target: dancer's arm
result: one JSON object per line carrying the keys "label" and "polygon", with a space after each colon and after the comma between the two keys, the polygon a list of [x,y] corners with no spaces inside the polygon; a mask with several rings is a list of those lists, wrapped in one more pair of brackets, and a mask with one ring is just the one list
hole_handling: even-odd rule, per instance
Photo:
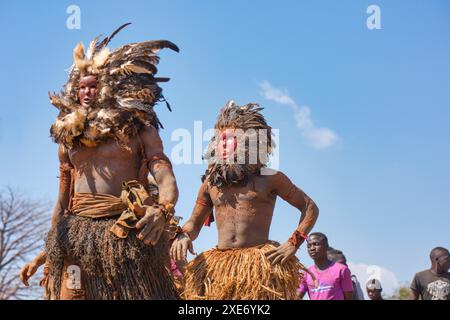
{"label": "dancer's arm", "polygon": [[213,206],[209,193],[207,183],[206,181],[202,183],[198,194],[193,211],[190,217],[183,227],[183,231],[187,234],[192,241],[197,238],[200,231],[203,226],[205,221],[212,212]]}
{"label": "dancer's arm", "polygon": [[178,234],[173,243],[170,251],[171,257],[177,261],[186,260],[187,251],[189,250],[194,255],[192,241],[197,238],[204,223],[208,216],[212,213],[213,205],[208,192],[207,182],[205,181],[200,188],[193,211],[190,217],[183,227],[182,232]]}
{"label": "dancer's arm", "polygon": [[175,177],[172,168],[171,162],[164,153],[162,141],[155,127],[149,127],[142,131],[139,137],[144,146],[145,157],[148,161],[148,168],[157,183],[159,191],[159,207],[147,207],[145,216],[137,222],[136,227],[140,232],[137,237],[148,245],[155,245],[160,238],[164,230],[168,213],[173,209],[178,199],[178,190]]}
{"label": "dancer's arm", "polygon": [[169,204],[175,205],[178,199],[179,194],[175,178],[170,160],[164,153],[162,141],[155,127],[151,127],[143,131],[142,135],[146,156],[148,160],[148,168],[152,174],[158,186],[159,192],[159,203],[164,205]]}
{"label": "dancer's arm", "polygon": [[72,176],[73,166],[69,158],[68,152],[67,148],[62,145],[59,145],[58,154],[60,164],[59,169],[59,187],[58,198],[53,212],[52,219],[52,228],[55,227],[59,219],[64,213],[65,211],[69,209],[70,192]]}
{"label": "dancer's arm", "polygon": [[[72,165],[69,158],[67,149],[64,146],[60,145],[58,151],[58,156],[60,164],[59,183],[59,187],[58,198],[54,208],[51,220],[51,228],[55,228],[59,219],[69,207],[70,191],[72,175]],[[45,251],[41,251],[33,260],[33,261],[24,265],[21,269],[19,276],[22,282],[26,286],[30,285],[28,283],[29,278],[33,276],[40,266],[44,264],[46,260],[46,255]]]}
{"label": "dancer's arm", "polygon": [[300,246],[305,240],[308,234],[312,229],[318,217],[319,209],[311,198],[299,188],[294,185],[287,176],[280,172],[279,172],[273,176],[274,192],[290,204],[298,209],[301,214],[298,226],[290,238],[279,247],[268,252],[267,251],[268,259],[274,264],[279,262],[283,263],[288,259],[293,256]]}
{"label": "dancer's arm", "polygon": [[28,279],[33,276],[40,266],[44,264],[46,260],[46,256],[45,251],[41,251],[35,258],[31,263],[28,263],[23,266],[19,274],[19,276],[22,282],[25,286],[29,286]]}

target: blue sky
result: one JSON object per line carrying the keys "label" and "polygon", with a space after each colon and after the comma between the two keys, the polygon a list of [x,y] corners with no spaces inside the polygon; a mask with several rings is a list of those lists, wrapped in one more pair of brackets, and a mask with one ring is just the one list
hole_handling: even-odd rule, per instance
{"label": "blue sky", "polygon": [[[174,129],[185,128],[192,132],[194,121],[202,120],[204,129],[212,127],[219,109],[230,98],[238,103],[259,102],[270,124],[280,130],[280,169],[316,201],[320,209],[320,216],[315,229],[329,235],[331,245],[344,251],[350,261],[356,264],[377,265],[394,273],[399,281],[409,281],[415,272],[428,267],[428,252],[435,246],[450,246],[450,203],[450,125],[450,5],[448,1],[348,1],[185,1],[69,1],[48,2],[2,1],[0,5],[0,26],[2,37],[0,91],[1,95],[0,134],[0,184],[15,186],[39,199],[54,201],[57,193],[57,146],[49,139],[49,128],[57,113],[48,101],[47,92],[59,90],[66,80],[67,70],[72,61],[72,49],[79,40],[86,43],[98,34],[107,34],[126,21],[134,23],[113,39],[111,47],[115,48],[126,43],[154,39],[169,39],[180,47],[181,53],[163,52],[158,74],[173,78],[163,88],[173,110],[172,114],[162,105],[156,109],[165,127],[161,134],[168,155],[176,142],[170,140]],[[177,214],[189,217],[205,164],[175,165],[180,194]],[[327,128],[339,138],[324,149],[315,148],[304,129],[299,125],[294,112],[308,107],[315,128]],[[281,201],[277,203],[270,238],[285,242],[298,220],[298,212]],[[215,228],[205,228],[195,243],[196,251],[202,251],[216,245]],[[367,6],[377,4],[381,10],[381,31],[366,28]],[[81,8],[81,30],[68,30],[66,8],[73,3]],[[289,106],[267,98],[261,85],[265,81],[293,102]],[[297,254],[306,265],[312,263],[303,247]]]}

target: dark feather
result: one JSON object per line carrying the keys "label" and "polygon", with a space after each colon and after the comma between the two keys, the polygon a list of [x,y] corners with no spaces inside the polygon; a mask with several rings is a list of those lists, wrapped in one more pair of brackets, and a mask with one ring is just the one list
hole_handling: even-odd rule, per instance
{"label": "dark feather", "polygon": [[107,46],[114,36],[122,30],[122,29],[131,24],[132,23],[126,23],[122,25],[117,29],[108,37],[102,40],[96,47],[95,52],[98,52],[106,46]]}
{"label": "dark feather", "polygon": [[163,126],[159,119],[156,119],[157,121],[158,126],[163,129],[165,128]]}
{"label": "dark feather", "polygon": [[166,82],[170,81],[170,78],[164,77],[155,77],[154,80],[156,82]]}
{"label": "dark feather", "polygon": [[170,106],[170,105],[167,100],[164,100],[166,104],[166,106],[171,113],[172,111],[172,110]]}
{"label": "dark feather", "polygon": [[[174,51],[178,52],[180,51],[178,47],[173,43],[171,41],[165,40],[149,40],[151,41],[146,41],[138,43],[137,43],[141,48],[146,50],[148,49],[153,50],[157,50],[161,49],[168,48]],[[134,44],[130,44],[130,46],[136,45],[136,44],[135,42]]]}

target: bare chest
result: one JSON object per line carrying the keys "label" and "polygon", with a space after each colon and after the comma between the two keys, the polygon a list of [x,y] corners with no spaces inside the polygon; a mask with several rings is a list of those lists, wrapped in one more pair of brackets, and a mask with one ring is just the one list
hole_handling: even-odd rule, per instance
{"label": "bare chest", "polygon": [[75,168],[80,168],[89,165],[96,165],[100,164],[104,165],[108,164],[115,165],[115,164],[120,165],[124,163],[131,165],[139,159],[141,155],[140,150],[138,145],[131,140],[129,145],[125,146],[114,140],[108,140],[108,141],[97,146],[93,147],[80,146],[73,148],[69,151],[69,157]]}
{"label": "bare chest", "polygon": [[270,203],[274,202],[276,197],[271,187],[264,178],[255,177],[244,186],[235,186],[218,189],[217,187],[210,188],[210,196],[213,203],[216,208],[219,208],[224,206],[231,207],[238,209],[241,208],[250,210],[259,206],[264,203]]}

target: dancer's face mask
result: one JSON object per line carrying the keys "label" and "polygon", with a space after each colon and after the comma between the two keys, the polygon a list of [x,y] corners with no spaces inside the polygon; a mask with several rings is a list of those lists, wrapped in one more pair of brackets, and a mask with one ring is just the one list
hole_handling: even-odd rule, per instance
{"label": "dancer's face mask", "polygon": [[97,94],[97,80],[95,76],[91,75],[83,77],[82,77],[79,82],[79,87],[78,96],[80,103],[83,107],[87,107],[91,106],[94,101]]}
{"label": "dancer's face mask", "polygon": [[220,140],[218,146],[218,154],[222,160],[227,160],[231,158],[232,159],[235,153],[237,146],[237,136],[234,129],[226,129],[222,131],[221,130],[219,138]]}

